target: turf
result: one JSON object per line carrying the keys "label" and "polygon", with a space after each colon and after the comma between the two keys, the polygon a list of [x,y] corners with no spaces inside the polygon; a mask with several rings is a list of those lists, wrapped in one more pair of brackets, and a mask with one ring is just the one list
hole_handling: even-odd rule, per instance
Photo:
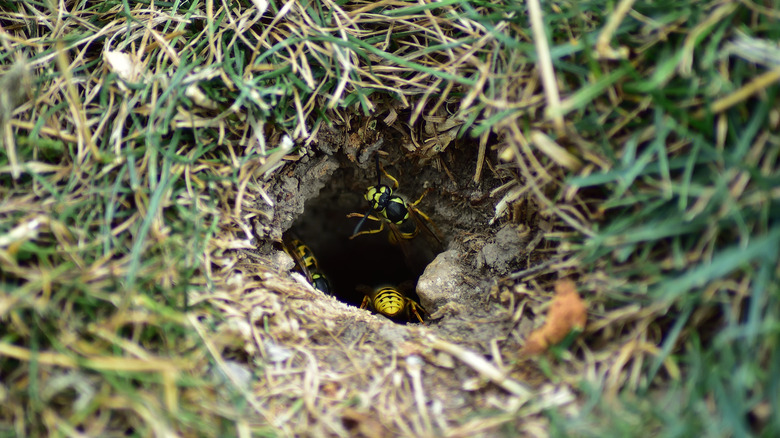
{"label": "turf", "polygon": [[[387,413],[398,434],[525,434],[567,436],[777,436],[780,386],[778,252],[780,246],[777,82],[780,78],[778,7],[771,2],[503,2],[464,1],[414,2],[113,1],[0,2],[0,289],[1,434],[11,436],[38,435],[275,435],[371,433],[378,413]],[[414,155],[434,160],[458,140],[477,148],[472,179],[477,182],[499,162],[514,173],[503,202],[508,213],[528,195],[553,225],[561,271],[574,278],[589,307],[589,324],[570,350],[537,359],[556,391],[536,388],[531,402],[525,388],[493,376],[491,366],[448,344],[419,344],[456,357],[485,381],[491,380],[518,403],[433,415],[415,408],[435,380],[422,381],[414,359],[382,375],[405,383],[374,392],[345,385],[349,373],[325,367],[310,375],[307,349],[294,349],[296,329],[316,337],[321,323],[295,290],[259,261],[256,274],[237,277],[234,268],[254,245],[256,223],[271,222],[262,206],[289,153],[314,153],[317,136],[329,128],[350,126],[378,114],[414,135],[435,121],[435,128],[416,137]],[[372,370],[390,366],[365,357]],[[326,396],[310,397],[311,384]],[[313,378],[333,379],[319,388]],[[292,353],[302,362],[285,362]]]}

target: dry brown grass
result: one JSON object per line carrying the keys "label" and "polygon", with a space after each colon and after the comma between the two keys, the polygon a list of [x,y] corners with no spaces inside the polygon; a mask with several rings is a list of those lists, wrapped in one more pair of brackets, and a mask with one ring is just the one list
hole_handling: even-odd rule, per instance
{"label": "dry brown grass", "polygon": [[[715,152],[725,149],[729,109],[741,110],[778,80],[777,69],[669,104],[677,89],[659,97],[657,87],[692,74],[695,50],[692,41],[741,7],[730,2],[694,10],[699,20],[684,29],[686,13],[658,24],[640,13],[626,0],[613,11],[539,4],[443,2],[289,2],[264,6],[263,1],[209,0],[173,2],[0,2],[0,131],[5,152],[0,170],[0,321],[0,433],[9,435],[106,436],[126,434],[169,436],[546,436],[578,414],[586,400],[603,399],[611,406],[621,393],[642,393],[654,381],[679,381],[684,372],[672,353],[720,318],[713,306],[691,307],[680,298],[685,291],[702,289],[703,302],[748,296],[753,277],[728,276],[741,265],[733,254],[718,259],[732,208],[711,211],[714,220],[706,225],[695,222],[725,186],[731,200],[746,209],[778,197],[753,185],[748,172],[731,169],[717,185],[691,184],[692,165],[669,168],[669,161],[697,156],[701,137],[680,135],[715,120]],[[430,326],[401,326],[328,297],[290,276],[291,261],[272,245],[292,223],[313,191],[288,200],[284,180],[309,160],[334,154],[364,172],[378,148],[429,166],[457,187],[452,205],[474,210],[480,201],[491,210],[478,230],[461,230],[448,237],[461,258],[475,257],[505,222],[515,225],[525,245],[508,276],[486,269],[473,275],[484,282],[477,299],[442,305]],[[520,352],[526,334],[541,326],[557,278],[572,277],[589,308],[585,336],[535,358]],[[669,231],[603,232],[609,210],[637,204],[636,223],[644,224],[643,204],[683,192],[686,223]],[[746,150],[744,163],[771,177],[776,139],[766,126]],[[674,32],[685,33],[674,69],[650,61]],[[659,421],[618,410],[624,424],[658,427]],[[674,115],[667,123],[636,123],[656,109]],[[659,172],[645,172],[650,150],[658,145]],[[770,227],[749,220],[734,232],[747,243],[746,231]],[[694,246],[668,241],[688,232],[698,239]],[[750,263],[769,248],[744,245]],[[744,2],[754,16],[768,16],[755,4]],[[710,260],[724,271],[723,277],[706,269]],[[628,34],[620,25],[628,22],[642,30]],[[594,424],[587,423],[573,432],[587,435]],[[743,302],[730,303],[738,316]]]}

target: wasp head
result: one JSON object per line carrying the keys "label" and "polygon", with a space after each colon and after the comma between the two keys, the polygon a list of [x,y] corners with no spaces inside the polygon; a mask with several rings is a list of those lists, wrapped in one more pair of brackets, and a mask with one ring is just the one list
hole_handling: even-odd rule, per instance
{"label": "wasp head", "polygon": [[368,201],[371,208],[376,211],[382,211],[390,204],[393,192],[391,188],[383,184],[379,184],[368,188],[364,196],[364,198]]}

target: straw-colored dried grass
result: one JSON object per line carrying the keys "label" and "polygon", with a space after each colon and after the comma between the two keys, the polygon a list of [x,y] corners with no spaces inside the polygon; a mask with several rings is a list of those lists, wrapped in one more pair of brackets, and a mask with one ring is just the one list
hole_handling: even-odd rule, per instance
{"label": "straw-colored dried grass", "polygon": [[[607,394],[640,387],[644,361],[659,354],[660,329],[654,318],[665,311],[664,305],[607,308],[603,291],[630,287],[596,269],[586,274],[566,239],[592,235],[603,213],[587,195],[563,184],[566,170],[587,175],[610,166],[563,115],[582,106],[554,75],[537,1],[529,2],[530,31],[523,10],[505,4],[496,23],[479,18],[485,10],[452,2],[285,2],[259,10],[264,2],[210,1],[161,6],[152,2],[65,2],[0,4],[0,39],[5,77],[23,77],[27,99],[4,99],[0,120],[8,163],[0,169],[4,178],[0,256],[4,293],[0,307],[2,321],[3,427],[16,433],[103,436],[133,430],[145,435],[424,436],[493,436],[500,432],[542,437],[549,432],[545,408],[567,415],[577,412],[577,385],[584,377],[602,384]],[[301,156],[331,153],[320,146],[339,137],[349,158],[365,168],[375,137],[365,132],[375,115],[402,139],[397,149],[432,166],[463,187],[495,177],[504,183],[487,189],[496,212],[490,224],[534,218],[533,255],[518,271],[502,278],[475,303],[455,303],[442,310],[443,320],[428,326],[401,326],[325,296],[291,277],[281,252],[256,248],[278,237],[295,217],[281,216],[275,185]],[[590,307],[587,340],[539,362],[519,353],[520,335],[538,325],[552,294],[554,279],[572,275]],[[459,128],[475,134],[476,159],[465,164],[470,174],[453,176],[442,156],[455,154]],[[637,113],[620,112],[607,137],[621,143],[629,135],[622,129]],[[491,328],[498,320],[523,327],[498,337]],[[604,37],[597,49],[606,58],[623,56]],[[681,373],[672,360],[662,362],[673,379]],[[452,236],[468,251],[472,235]],[[569,140],[567,145],[552,140],[551,131]],[[563,19],[559,31],[576,34]],[[609,98],[620,101],[620,90],[610,89]]]}

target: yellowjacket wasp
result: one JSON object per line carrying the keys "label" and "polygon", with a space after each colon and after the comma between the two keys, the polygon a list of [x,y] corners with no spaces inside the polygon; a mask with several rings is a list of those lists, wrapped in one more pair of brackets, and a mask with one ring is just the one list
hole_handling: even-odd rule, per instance
{"label": "yellowjacket wasp", "polygon": [[357,291],[365,292],[365,294],[360,308],[374,311],[392,319],[396,319],[403,316],[409,321],[413,321],[412,316],[416,317],[419,322],[423,324],[423,319],[420,313],[427,314],[427,312],[416,302],[407,296],[398,288],[391,286],[381,286],[373,289],[363,286],[359,286]]}
{"label": "yellowjacket wasp", "polygon": [[[428,226],[424,221],[428,222],[435,228],[430,218],[416,207],[431,189],[426,190],[414,203],[408,203],[399,196],[392,193],[399,187],[398,181],[380,167],[378,154],[376,160],[377,184],[368,188],[364,196],[370,207],[365,214],[351,213],[347,217],[362,217],[356,226],[350,239],[366,234],[373,234],[381,232],[386,224],[390,230],[389,241],[394,244],[399,244],[407,257],[411,258],[410,250],[403,242],[413,239],[422,230],[435,241],[439,248],[442,240]],[[379,228],[371,230],[359,231],[367,219],[381,222]],[[393,182],[393,187],[382,184],[380,171]],[[377,216],[370,215],[373,211]]]}
{"label": "yellowjacket wasp", "polygon": [[320,269],[312,250],[300,240],[294,238],[285,241],[285,249],[290,256],[294,259],[299,271],[305,276],[307,280],[314,288],[319,290],[328,295],[332,294],[330,283]]}

